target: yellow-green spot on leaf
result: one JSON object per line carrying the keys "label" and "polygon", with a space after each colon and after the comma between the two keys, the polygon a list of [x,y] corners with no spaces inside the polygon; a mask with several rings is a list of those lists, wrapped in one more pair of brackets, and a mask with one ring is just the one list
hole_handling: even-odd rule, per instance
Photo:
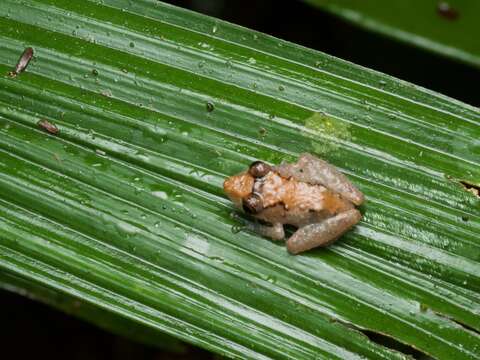
{"label": "yellow-green spot on leaf", "polygon": [[309,131],[309,133],[314,132],[315,137],[312,141],[312,146],[314,151],[319,154],[325,154],[335,150],[339,147],[339,140],[351,140],[351,134],[349,130],[350,125],[347,123],[322,113],[313,113],[313,115],[306,119],[305,126]]}

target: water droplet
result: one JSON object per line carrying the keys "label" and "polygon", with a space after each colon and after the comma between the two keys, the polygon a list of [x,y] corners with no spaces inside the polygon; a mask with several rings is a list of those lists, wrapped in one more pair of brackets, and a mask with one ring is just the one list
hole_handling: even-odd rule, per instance
{"label": "water droplet", "polygon": [[231,232],[235,234],[236,234],[243,230],[244,227],[239,225],[235,225],[231,227]]}
{"label": "water droplet", "polygon": [[214,35],[217,31],[218,30],[216,25],[215,24],[212,28],[212,32]]}
{"label": "water droplet", "polygon": [[280,91],[284,91],[285,89],[286,88],[282,85],[279,85],[278,90]]}
{"label": "water droplet", "polygon": [[207,49],[212,47],[207,43],[203,42],[198,42],[198,45],[202,48]]}
{"label": "water droplet", "polygon": [[162,191],[155,191],[151,192],[152,195],[159,198],[163,200],[167,200],[168,198],[168,194],[166,192]]}
{"label": "water droplet", "polygon": [[133,41],[129,43],[129,46],[132,48],[136,47],[135,46],[135,44]]}
{"label": "water droplet", "polygon": [[117,222],[116,225],[119,232],[123,235],[132,236],[137,234],[137,228],[133,226],[126,222]]}
{"label": "water droplet", "polygon": [[112,97],[113,95],[111,91],[112,90],[106,89],[102,90],[101,89],[101,94],[106,97]]}
{"label": "water droplet", "polygon": [[276,277],[272,276],[273,275],[268,275],[266,278],[267,281],[273,284],[277,283],[276,282]]}
{"label": "water droplet", "polygon": [[248,63],[252,64],[256,64],[256,59],[255,59],[252,57],[251,56],[248,60]]}

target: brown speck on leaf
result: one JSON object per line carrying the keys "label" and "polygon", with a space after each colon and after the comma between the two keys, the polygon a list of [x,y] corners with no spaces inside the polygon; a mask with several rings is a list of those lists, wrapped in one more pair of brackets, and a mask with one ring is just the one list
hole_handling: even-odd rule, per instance
{"label": "brown speck on leaf", "polygon": [[46,131],[51,134],[56,135],[58,134],[59,130],[57,126],[53,124],[46,120],[41,120],[37,123],[40,128]]}
{"label": "brown speck on leaf", "polygon": [[26,69],[29,63],[33,56],[34,52],[33,48],[29,47],[24,50],[14,70],[8,73],[9,76],[14,77],[15,77]]}
{"label": "brown speck on leaf", "polygon": [[437,5],[437,13],[441,16],[448,20],[456,20],[459,16],[459,14],[457,10],[451,7],[451,6],[448,2],[444,1],[440,1]]}

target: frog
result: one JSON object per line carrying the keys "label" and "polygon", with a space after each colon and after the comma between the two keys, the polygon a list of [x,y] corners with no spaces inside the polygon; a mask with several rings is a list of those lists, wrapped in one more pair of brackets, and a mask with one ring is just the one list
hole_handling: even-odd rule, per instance
{"label": "frog", "polygon": [[[295,255],[319,247],[329,246],[358,223],[362,218],[362,213],[356,208],[365,202],[365,195],[349,181],[347,177],[334,166],[326,161],[308,153],[304,153],[293,163],[283,162],[276,166],[272,165],[260,160],[252,162],[247,170],[226,178],[223,184],[224,192],[237,208],[251,216],[257,221],[245,223],[245,227],[249,230],[275,241],[285,241],[288,252]],[[286,240],[284,225],[290,225],[296,228],[295,232]]]}

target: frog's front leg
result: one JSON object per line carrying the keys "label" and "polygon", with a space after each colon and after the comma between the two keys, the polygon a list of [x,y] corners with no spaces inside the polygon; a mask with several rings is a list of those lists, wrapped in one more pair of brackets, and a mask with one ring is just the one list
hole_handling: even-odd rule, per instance
{"label": "frog's front leg", "polygon": [[247,229],[263,236],[268,237],[276,241],[284,240],[285,234],[283,224],[279,223],[276,223],[271,226],[264,225],[257,223],[248,223],[246,226]]}
{"label": "frog's front leg", "polygon": [[287,248],[290,253],[297,254],[311,249],[317,247],[323,247],[330,244],[353,226],[359,222],[362,216],[358,210],[353,209],[338,214],[319,223],[310,224],[300,228],[287,240]]}
{"label": "frog's front leg", "polygon": [[288,163],[284,163],[276,167],[275,168],[282,177],[290,177],[303,182],[322,185],[331,190],[340,194],[343,198],[348,200],[357,205],[361,205],[364,200],[364,196],[347,178],[347,177],[332,165],[325,161],[317,158],[310,154],[306,153],[301,155],[297,163],[290,164]]}

